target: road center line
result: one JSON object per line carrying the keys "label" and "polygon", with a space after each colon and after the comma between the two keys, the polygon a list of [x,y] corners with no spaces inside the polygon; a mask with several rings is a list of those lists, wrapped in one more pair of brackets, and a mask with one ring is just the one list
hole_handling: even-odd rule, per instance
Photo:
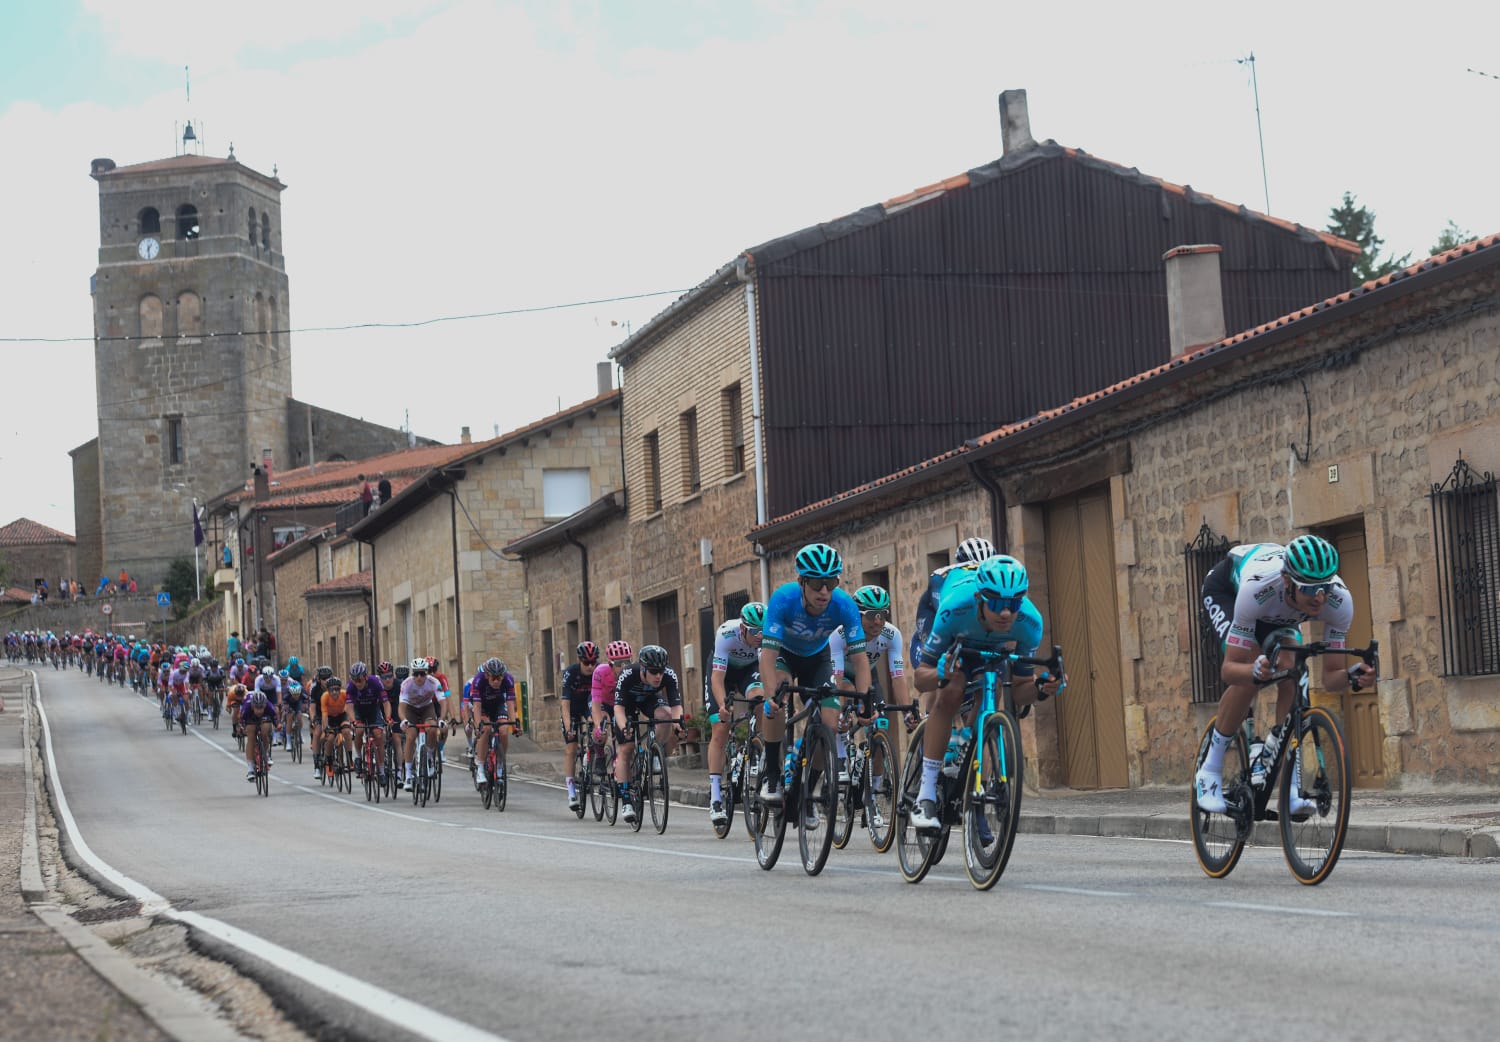
{"label": "road center line", "polygon": [[1358,913],[1324,909],[1300,908],[1239,902],[1215,901],[1205,902],[1205,906],[1238,910],[1244,910],[1298,916],[1347,917],[1356,917]]}

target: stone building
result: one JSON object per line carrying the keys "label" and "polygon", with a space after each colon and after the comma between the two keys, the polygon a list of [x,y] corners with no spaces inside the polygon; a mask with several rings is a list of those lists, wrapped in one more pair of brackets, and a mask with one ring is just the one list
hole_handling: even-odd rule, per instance
{"label": "stone building", "polygon": [[426,472],[375,512],[346,529],[353,538],[369,546],[376,630],[374,656],[398,663],[416,656],[436,656],[450,678],[459,677],[490,655],[500,655],[530,687],[535,678],[518,666],[526,659],[526,635],[534,627],[536,613],[548,607],[528,595],[522,565],[499,550],[549,519],[565,517],[621,486],[620,391],[604,388],[597,396],[497,438],[468,446],[465,453]]}
{"label": "stone building", "polygon": [[241,484],[253,464],[272,470],[316,461],[364,456],[409,445],[407,433],[296,403],[292,396],[289,288],[281,210],[282,182],[228,158],[187,154],[122,167],[105,158],[93,160],[91,174],[99,186],[100,246],[92,283],[99,437],[72,451],[80,565],[102,574],[128,570],[144,588],[155,588],[173,559],[192,555],[191,503],[208,501]]}
{"label": "stone building", "polygon": [[0,560],[4,563],[9,585],[33,591],[37,579],[46,579],[50,598],[57,599],[59,583],[64,579],[80,579],[91,595],[100,576],[80,575],[77,570],[76,539],[72,536],[23,517],[0,527]]}
{"label": "stone building", "polygon": [[1382,679],[1376,691],[1315,696],[1341,715],[1356,786],[1426,789],[1448,785],[1493,786],[1500,780],[1500,522],[1494,476],[1500,463],[1500,236],[1491,236],[1268,323],[1201,346],[1178,342],[1171,362],[1062,406],[986,433],[939,457],[772,520],[750,534],[773,554],[775,575],[789,577],[789,555],[809,539],[827,539],[842,548],[855,573],[869,580],[868,562],[882,565],[907,603],[930,566],[944,559],[953,539],[994,522],[1000,543],[1027,562],[1033,598],[1049,623],[1045,642],[1063,645],[1071,684],[1063,697],[1039,707],[1023,725],[1030,777],[1045,786],[1092,787],[1186,783],[1199,738],[1221,693],[1213,663],[1203,669],[1198,579],[1228,544],[1286,540],[1310,530],[1335,541],[1357,609],[1352,642],[1379,641]]}

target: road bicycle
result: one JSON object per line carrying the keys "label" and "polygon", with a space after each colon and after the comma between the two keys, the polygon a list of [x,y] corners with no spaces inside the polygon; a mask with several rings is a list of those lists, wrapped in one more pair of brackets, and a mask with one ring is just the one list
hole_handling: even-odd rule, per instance
{"label": "road bicycle", "polygon": [[[772,699],[786,711],[792,694],[805,696],[804,708],[787,719],[783,742],[786,753],[782,765],[767,763],[762,749],[760,769],[752,773],[759,779],[772,770],[782,771],[781,803],[768,802],[761,793],[759,783],[752,789],[747,786],[745,810],[760,867],[769,872],[780,858],[789,819],[795,820],[804,872],[816,877],[826,864],[833,837],[833,823],[838,787],[834,734],[821,718],[820,701],[838,693],[828,686],[808,687],[781,682]],[[804,724],[797,736],[798,723]]]}
{"label": "road bicycle", "polygon": [[507,717],[499,717],[489,727],[488,748],[481,749],[476,746],[476,762],[482,758],[486,772],[486,781],[480,788],[484,809],[493,808],[497,811],[504,811],[508,793],[508,778],[506,770],[506,752],[498,733],[499,727],[506,726],[517,729],[516,723]]}
{"label": "road bicycle", "polygon": [[1037,683],[1065,674],[1060,646],[1053,645],[1050,658],[1023,656],[1012,653],[955,647],[948,654],[948,661],[970,665],[960,720],[977,700],[977,716],[956,751],[956,771],[939,773],[937,799],[941,828],[935,833],[916,830],[911,821],[921,786],[924,737],[931,720],[923,720],[912,733],[901,775],[900,792],[895,811],[897,856],[904,880],[918,884],[945,855],[952,825],[961,825],[966,872],[975,890],[990,890],[1002,875],[1012,851],[1021,804],[1024,763],[1012,687],[1014,666],[1042,667]]}
{"label": "road bicycle", "polygon": [[433,744],[428,741],[428,730],[439,726],[438,722],[427,722],[417,723],[408,721],[405,726],[418,731],[414,760],[414,773],[411,782],[411,797],[414,805],[424,808],[430,798],[437,803],[441,792],[441,761]]}
{"label": "road bicycle", "polygon": [[614,783],[605,770],[604,744],[594,740],[592,720],[584,720],[579,723],[581,749],[579,753],[580,766],[577,771],[576,778],[579,807],[575,812],[581,820],[586,809],[592,813],[595,821],[602,820],[605,807],[606,789]]}
{"label": "road bicycle", "polygon": [[[666,721],[647,718],[631,713],[626,723],[635,747],[629,774],[629,798],[635,812],[631,825],[633,830],[639,832],[642,826],[645,807],[649,805],[653,825],[658,834],[664,834],[668,823],[669,805],[668,770],[665,752],[656,735],[657,727],[666,722],[680,727],[680,721]],[[617,737],[623,741],[626,735],[622,731]]]}
{"label": "road bicycle", "polygon": [[[888,851],[894,838],[894,787],[891,778],[899,763],[888,733],[889,714],[894,712],[915,713],[917,704],[893,704],[876,698],[870,706],[871,720],[861,721],[857,714],[859,696],[845,693],[846,704],[838,728],[847,733],[847,778],[840,776],[838,797],[835,807],[833,844],[836,849],[844,849],[852,837],[856,818],[869,835],[873,847],[879,854]],[[878,788],[874,785],[874,771],[877,763],[882,771]]]}
{"label": "road bicycle", "polygon": [[254,780],[257,794],[262,797],[268,796],[269,788],[269,778],[268,774],[269,760],[268,739],[257,724],[255,737],[254,770]]}
{"label": "road bicycle", "polygon": [[378,724],[355,724],[364,734],[361,750],[361,760],[364,788],[367,802],[381,803],[384,786],[384,766],[383,753],[385,744],[382,735],[384,727]]}
{"label": "road bicycle", "polygon": [[[1224,814],[1207,813],[1197,806],[1196,793],[1190,790],[1190,812],[1196,857],[1204,872],[1212,878],[1225,878],[1238,862],[1257,821],[1277,821],[1285,859],[1296,880],[1306,885],[1316,885],[1328,878],[1337,863],[1347,835],[1351,781],[1341,725],[1331,709],[1310,704],[1308,660],[1328,653],[1356,657],[1378,673],[1378,640],[1363,649],[1330,648],[1326,642],[1284,645],[1278,640],[1272,643],[1266,658],[1277,663],[1281,654],[1292,654],[1293,664],[1256,683],[1259,688],[1291,678],[1297,690],[1293,705],[1282,725],[1282,740],[1259,788],[1253,784],[1250,745],[1254,741],[1253,701],[1243,725],[1231,739],[1223,765],[1223,789],[1226,806]],[[1212,720],[1202,733],[1193,774],[1208,755]],[[1278,791],[1278,810],[1267,809],[1272,791]],[[1290,813],[1294,796],[1309,807]]]}
{"label": "road bicycle", "polygon": [[[747,793],[759,783],[759,768],[764,756],[764,743],[759,733],[759,708],[765,700],[763,695],[751,696],[729,695],[730,706],[737,702],[750,706],[748,715],[732,722],[726,746],[724,772],[721,785],[721,799],[725,812],[725,821],[713,825],[716,836],[721,839],[728,835],[732,826],[736,806],[747,803]],[[744,738],[739,737],[739,724],[745,723]],[[746,817],[746,830],[753,838],[748,817]]]}
{"label": "road bicycle", "polygon": [[618,735],[611,719],[609,741],[603,752],[600,778],[595,790],[599,793],[601,806],[595,809],[596,821],[601,817],[612,827],[617,823],[621,798],[616,768],[619,760]]}

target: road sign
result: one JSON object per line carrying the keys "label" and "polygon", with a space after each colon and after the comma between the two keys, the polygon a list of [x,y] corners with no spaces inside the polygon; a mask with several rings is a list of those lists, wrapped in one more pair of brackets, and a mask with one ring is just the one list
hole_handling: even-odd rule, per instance
{"label": "road sign", "polygon": [[101,608],[102,613],[107,616],[112,614],[113,609],[111,604],[107,603],[104,603]]}
{"label": "road sign", "polygon": [[163,591],[156,594],[156,603],[158,607],[165,607],[170,606],[171,600],[171,596],[169,592]]}

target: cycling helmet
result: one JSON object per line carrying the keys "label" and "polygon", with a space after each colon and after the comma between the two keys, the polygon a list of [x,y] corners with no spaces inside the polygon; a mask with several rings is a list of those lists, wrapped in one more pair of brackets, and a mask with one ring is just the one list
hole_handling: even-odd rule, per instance
{"label": "cycling helmet", "polygon": [[269,665],[261,666],[260,675],[269,677],[275,675],[275,670]]}
{"label": "cycling helmet", "polygon": [[576,650],[577,657],[583,662],[588,663],[597,663],[599,655],[598,646],[591,641],[585,640],[578,644]]}
{"label": "cycling helmet", "polygon": [[989,540],[981,537],[970,537],[962,541],[958,546],[955,553],[955,563],[959,564],[983,562],[996,554],[996,550]]}
{"label": "cycling helmet", "polygon": [[290,656],[288,660],[290,666],[294,666],[298,664],[298,656]]}
{"label": "cycling helmet", "polygon": [[795,556],[795,567],[800,578],[831,578],[840,576],[843,570],[843,564],[840,554],[832,547],[823,543],[814,543],[803,547]]}
{"label": "cycling helmet", "polygon": [[279,672],[279,676],[283,679],[290,679],[290,674],[289,669],[283,667]]}
{"label": "cycling helmet", "polygon": [[393,664],[387,660],[382,660],[378,663],[376,672],[380,675],[391,675],[393,672]]}
{"label": "cycling helmet", "polygon": [[608,657],[611,661],[628,660],[634,657],[633,649],[629,642],[622,640],[615,640],[608,644],[606,651]]}
{"label": "cycling helmet", "polygon": [[639,657],[640,664],[644,669],[659,670],[666,670],[668,663],[668,654],[665,648],[658,645],[647,645],[641,649]]}
{"label": "cycling helmet", "polygon": [[889,612],[891,605],[890,597],[887,591],[878,585],[867,585],[859,588],[853,594],[854,600],[862,612],[878,611],[883,612]]}
{"label": "cycling helmet", "polygon": [[482,671],[488,676],[497,678],[503,676],[506,671],[505,663],[497,657],[491,657],[485,661],[482,667]]}
{"label": "cycling helmet", "polygon": [[258,710],[264,710],[268,704],[268,699],[266,694],[262,690],[257,690],[250,696],[250,702],[253,707]]}
{"label": "cycling helmet", "polygon": [[429,672],[436,672],[438,667],[438,658],[429,656],[426,660]]}
{"label": "cycling helmet", "polygon": [[1302,535],[1292,540],[1285,548],[1284,571],[1296,581],[1310,583],[1328,580],[1337,573],[1339,560],[1337,551],[1327,540],[1315,535]]}
{"label": "cycling helmet", "polygon": [[753,601],[748,603],[741,609],[740,616],[741,623],[749,629],[758,631],[763,629],[766,611],[766,604]]}
{"label": "cycling helmet", "polygon": [[303,690],[302,686],[297,681],[292,681],[289,685],[288,694],[294,698],[300,696]]}
{"label": "cycling helmet", "polygon": [[246,687],[242,684],[236,683],[230,687],[229,691],[230,695],[242,699],[246,693]]}
{"label": "cycling helmet", "polygon": [[349,675],[351,679],[367,676],[369,672],[367,664],[362,661],[356,661],[351,666],[349,670]]}
{"label": "cycling helmet", "polygon": [[423,657],[415,657],[410,661],[409,668],[409,672],[421,672],[426,673],[430,671],[427,658]]}
{"label": "cycling helmet", "polygon": [[997,555],[989,558],[980,564],[977,574],[978,585],[981,593],[991,597],[1013,597],[1025,594],[1028,588],[1028,579],[1026,570],[1023,564],[1013,557],[1006,555]]}
{"label": "cycling helmet", "polygon": [[316,673],[318,679],[325,681],[332,677],[333,671],[331,667],[327,666],[319,666]]}

